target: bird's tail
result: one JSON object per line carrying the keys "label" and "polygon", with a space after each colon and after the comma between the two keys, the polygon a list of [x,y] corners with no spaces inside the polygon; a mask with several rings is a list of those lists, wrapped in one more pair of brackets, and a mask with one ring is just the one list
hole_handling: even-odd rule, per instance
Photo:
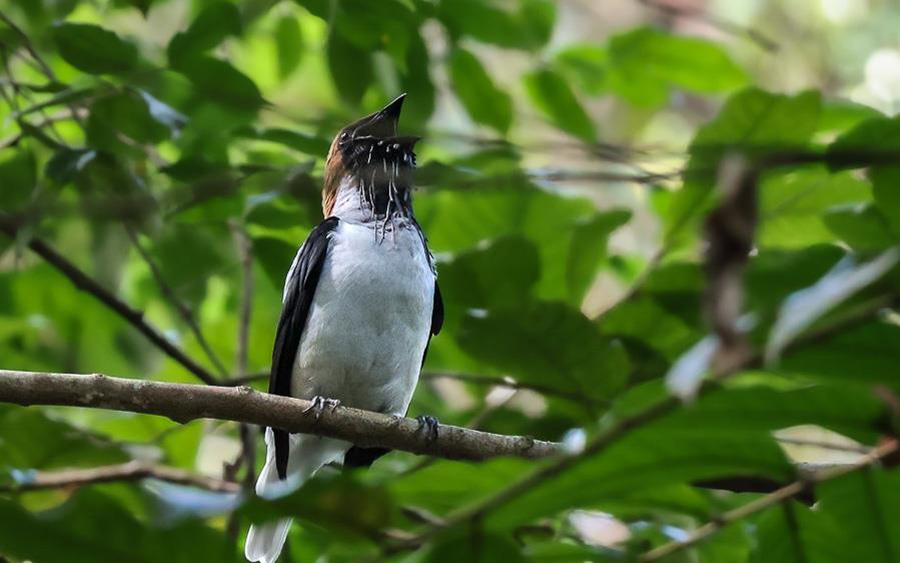
{"label": "bird's tail", "polygon": [[[290,435],[290,451],[288,463],[288,473],[286,481],[279,479],[276,468],[273,430],[267,428],[265,439],[267,450],[266,462],[258,478],[256,485],[256,495],[265,498],[276,498],[296,490],[320,468],[324,465],[341,458],[351,444],[342,441],[307,435]],[[250,562],[274,563],[280,554],[292,522],[290,518],[251,526],[245,544],[245,556]]]}

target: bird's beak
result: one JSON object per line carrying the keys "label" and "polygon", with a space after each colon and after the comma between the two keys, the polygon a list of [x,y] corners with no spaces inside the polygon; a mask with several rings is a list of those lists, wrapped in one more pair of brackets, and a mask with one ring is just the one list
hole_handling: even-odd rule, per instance
{"label": "bird's beak", "polygon": [[397,126],[406,94],[405,93],[400,95],[388,104],[381,110],[373,114],[365,120],[356,130],[356,136],[363,135],[370,135],[375,137],[384,138],[396,136],[397,132]]}

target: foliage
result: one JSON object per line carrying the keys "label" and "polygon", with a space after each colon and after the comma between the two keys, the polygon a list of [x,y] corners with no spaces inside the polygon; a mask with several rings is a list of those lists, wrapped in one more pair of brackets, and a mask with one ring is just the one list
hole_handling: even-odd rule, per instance
{"label": "foliage", "polygon": [[[477,418],[486,430],[560,440],[575,428],[591,440],[641,408],[667,399],[663,378],[707,334],[701,224],[721,198],[715,189],[721,161],[738,150],[753,162],[795,155],[759,174],[757,243],[746,270],[746,310],[756,321],[748,339],[762,350],[783,303],[827,274],[845,256],[862,263],[899,242],[898,169],[882,156],[898,148],[899,120],[810,91],[789,95],[765,91],[722,44],[645,26],[597,41],[552,41],[562,8],[550,0],[212,1],[189,0],[19,1],[1,9],[0,50],[4,65],[0,128],[0,218],[17,217],[26,225],[13,240],[0,234],[0,353],[2,368],[108,374],[194,383],[192,372],[155,348],[127,322],[25,249],[28,237],[39,236],[125,301],[214,374],[217,359],[231,376],[267,370],[281,296],[281,281],[299,244],[321,218],[319,198],[324,155],[337,128],[406,91],[402,130],[427,135],[420,147],[416,212],[435,252],[448,316],[442,334],[433,340],[425,371],[511,377],[527,388],[505,403],[472,378],[422,381],[410,410],[463,426]],[[604,451],[544,481],[466,526],[433,535],[418,552],[387,551],[384,558],[399,561],[629,561],[756,497],[757,493],[720,493],[693,486],[697,481],[751,476],[787,484],[799,474],[772,434],[780,429],[817,424],[870,446],[897,429],[889,405],[900,391],[897,269],[827,310],[812,302],[815,338],[788,343],[780,363],[748,367],[689,404],[625,434]],[[118,483],[27,493],[14,490],[38,471],[116,463],[137,458],[217,475],[239,452],[236,426],[196,422],[184,425],[143,415],[0,407],[0,554],[14,561],[238,561],[242,557],[227,523],[235,517],[243,534],[249,522],[287,513],[298,517],[289,542],[296,561],[354,561],[378,554],[386,530],[421,531],[409,506],[441,519],[488,497],[543,465],[509,458],[473,465],[441,460],[421,467],[415,457],[395,452],[366,472],[322,476],[285,500],[266,502],[157,483]],[[897,474],[873,466],[817,486],[819,505],[777,504],[668,559],[672,561],[894,561],[899,554]],[[601,139],[639,140],[643,125],[674,108],[677,98],[716,109],[674,158],[597,142]],[[575,509],[606,512],[626,525],[628,540],[600,547],[573,523]],[[251,241],[252,316],[245,365],[239,357],[245,236]],[[446,102],[453,104],[455,134],[443,127]],[[616,234],[645,241],[640,249],[616,242]],[[595,118],[604,103],[615,108],[608,121]],[[655,222],[661,234],[648,242],[647,226]],[[631,175],[644,164],[663,173]]]}

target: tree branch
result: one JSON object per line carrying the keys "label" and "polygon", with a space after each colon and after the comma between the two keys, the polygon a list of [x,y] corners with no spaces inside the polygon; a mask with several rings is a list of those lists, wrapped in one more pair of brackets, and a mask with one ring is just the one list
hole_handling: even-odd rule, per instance
{"label": "tree branch", "polygon": [[343,407],[323,412],[318,421],[312,411],[306,412],[313,405],[309,401],[260,393],[246,387],[239,388],[158,382],[108,377],[100,374],[83,375],[0,370],[0,401],[24,405],[50,405],[88,407],[165,416],[181,423],[205,417],[282,428],[293,433],[306,433],[345,440],[364,447],[383,447],[450,459],[481,460],[504,456],[532,459],[551,456],[561,451],[560,444],[519,436],[508,436],[445,425],[441,427],[437,438],[431,442],[416,420]]}
{"label": "tree branch", "polygon": [[646,563],[658,560],[689,547],[705,539],[730,524],[796,496],[811,488],[814,484],[837,478],[879,462],[887,456],[898,451],[898,441],[891,441],[877,448],[857,463],[806,475],[802,478],[765,496],[726,512],[717,518],[699,527],[684,540],[670,542],[649,551],[641,556],[640,561]]}
{"label": "tree branch", "polygon": [[79,469],[39,472],[33,479],[10,485],[0,486],[0,492],[19,492],[58,488],[64,488],[119,481],[134,481],[149,478],[221,492],[236,492],[241,489],[237,484],[187,471],[182,469],[145,463],[138,461],[131,461],[126,463]]}
{"label": "tree branch", "polygon": [[[91,295],[111,309],[137,329],[149,340],[163,352],[183,366],[189,371],[207,384],[216,385],[220,383],[218,379],[171,342],[158,330],[145,320],[142,312],[132,307],[117,297],[42,240],[37,238],[32,238],[25,243],[34,252],[65,276],[79,289]],[[13,239],[17,237],[20,226],[7,218],[0,215],[0,230]]]}

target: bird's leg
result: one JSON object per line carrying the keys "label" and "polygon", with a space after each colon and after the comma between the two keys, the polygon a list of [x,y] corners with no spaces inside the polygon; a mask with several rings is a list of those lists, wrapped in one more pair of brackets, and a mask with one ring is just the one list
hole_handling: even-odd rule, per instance
{"label": "bird's leg", "polygon": [[340,400],[320,396],[317,395],[311,399],[311,404],[303,410],[303,414],[312,411],[314,415],[317,422],[327,407],[332,412],[341,404]]}
{"label": "bird's leg", "polygon": [[426,443],[430,444],[436,440],[438,436],[438,432],[440,424],[435,417],[428,415],[420,415],[416,417],[419,425],[417,431],[426,431]]}

